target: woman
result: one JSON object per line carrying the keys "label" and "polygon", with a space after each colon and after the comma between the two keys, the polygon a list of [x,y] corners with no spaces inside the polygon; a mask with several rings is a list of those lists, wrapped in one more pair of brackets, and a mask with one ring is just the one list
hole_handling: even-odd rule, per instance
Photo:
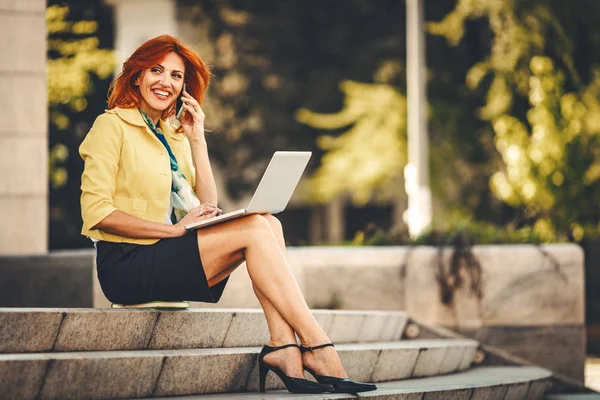
{"label": "woman", "polygon": [[[375,385],[348,380],[338,355],[326,334],[314,319],[288,266],[281,223],[272,215],[253,215],[190,232],[185,231],[185,225],[218,215],[216,187],[209,160],[204,131],[204,114],[199,103],[209,82],[210,72],[197,53],[174,37],[163,35],[142,44],[123,65],[122,71],[110,87],[108,104],[109,109],[97,119],[80,147],[80,153],[84,161],[81,202],[83,221],[82,233],[96,242],[99,281],[107,298],[114,303],[133,304],[159,300],[168,301],[186,300],[218,302],[230,274],[245,260],[257,299],[264,311],[271,339],[259,356],[261,392],[268,371],[276,372],[290,392],[315,393],[330,391],[356,392],[376,389]],[[176,100],[181,93],[184,111],[177,130],[171,126],[176,110]],[[313,374],[319,383],[304,380],[304,369]],[[297,345],[296,334],[302,345]]]}

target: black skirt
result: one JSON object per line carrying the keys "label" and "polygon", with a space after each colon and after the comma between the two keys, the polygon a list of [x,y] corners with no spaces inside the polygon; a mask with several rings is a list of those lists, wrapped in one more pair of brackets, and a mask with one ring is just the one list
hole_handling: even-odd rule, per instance
{"label": "black skirt", "polygon": [[97,268],[99,281],[105,295],[110,302],[121,304],[136,304],[154,301],[195,301],[215,303],[220,299],[228,279],[228,277],[213,287],[209,287],[199,253],[196,231],[177,238],[162,239],[151,245],[142,245],[127,243],[117,243],[101,241],[97,243]]}

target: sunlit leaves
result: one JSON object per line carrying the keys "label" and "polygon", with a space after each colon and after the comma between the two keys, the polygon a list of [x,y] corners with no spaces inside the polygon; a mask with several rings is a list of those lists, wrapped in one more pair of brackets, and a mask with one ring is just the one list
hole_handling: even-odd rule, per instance
{"label": "sunlit leaves", "polygon": [[49,6],[46,10],[46,23],[47,31],[49,35],[60,33],[64,33],[69,32],[72,26],[72,22],[69,22],[65,20],[69,13],[69,8],[65,6]]}
{"label": "sunlit leaves", "polygon": [[589,168],[584,174],[583,179],[583,183],[586,185],[590,185],[600,180],[600,163],[596,163],[592,164]]}
{"label": "sunlit leaves", "polygon": [[66,183],[68,176],[67,171],[65,167],[60,165],[65,162],[69,156],[68,148],[64,145],[59,143],[60,144],[55,145],[50,152],[49,157],[50,180],[53,188],[57,188],[62,186]]}
{"label": "sunlit leaves", "polygon": [[406,98],[390,85],[382,84],[368,84],[349,81],[341,82],[341,90],[345,93],[344,107],[340,112],[332,114],[320,114],[304,109],[299,110],[296,115],[299,121],[317,128],[330,130],[350,127],[347,131],[338,136],[320,136],[317,145],[328,152],[322,157],[322,164],[310,180],[313,199],[320,202],[326,202],[342,194],[349,194],[355,203],[362,205],[368,202],[376,191],[392,183],[401,173],[406,161]]}
{"label": "sunlit leaves", "polygon": [[487,62],[479,62],[469,69],[467,73],[466,80],[466,84],[469,89],[476,89],[480,84],[485,76],[489,73],[491,69],[491,65]]}
{"label": "sunlit leaves", "polygon": [[66,21],[70,11],[67,6],[52,5],[46,9],[46,18],[48,29],[48,48],[49,56],[47,73],[48,83],[48,97],[51,123],[64,130],[68,127],[58,107],[62,105],[69,105],[73,111],[83,111],[87,106],[86,95],[91,91],[90,74],[93,73],[104,79],[112,73],[114,66],[113,52],[109,50],[98,49],[99,42],[97,37],[91,36],[97,31],[97,21]]}
{"label": "sunlit leaves", "polygon": [[[48,37],[47,44],[48,51],[47,72],[49,115],[50,123],[63,132],[70,127],[70,120],[65,111],[65,106],[75,112],[80,112],[86,109],[87,105],[86,97],[93,89],[91,83],[90,74],[94,74],[103,79],[109,77],[115,65],[112,51],[99,49],[99,40],[94,35],[98,28],[97,21],[68,21],[69,10],[67,6],[50,5],[46,10],[46,20]],[[50,174],[52,186],[56,188],[64,185],[68,178],[66,169],[60,166],[68,157],[65,146],[58,144],[52,149],[50,163]]]}
{"label": "sunlit leaves", "polygon": [[[587,219],[595,214],[584,207],[577,207],[584,187],[598,184],[600,177],[600,149],[598,134],[600,130],[600,75],[597,68],[593,72],[591,81],[584,86],[574,67],[572,44],[553,12],[551,2],[530,5],[510,0],[459,0],[455,10],[440,22],[428,25],[430,32],[445,36],[451,44],[457,44],[463,38],[466,19],[486,18],[493,35],[489,57],[475,64],[466,75],[466,86],[474,90],[486,82],[491,82],[487,88],[486,104],[480,109],[480,117],[491,122],[495,133],[495,145],[506,167],[492,176],[490,185],[494,193],[505,202],[514,206],[525,207],[529,214],[538,218],[533,229],[543,237],[548,238],[555,234],[557,229],[569,233],[577,241],[583,237],[587,225],[598,223]],[[600,192],[596,190],[587,192],[595,196],[590,204],[599,204]],[[530,107],[523,113],[523,99]],[[491,80],[484,79],[489,75],[493,76]]]}
{"label": "sunlit leaves", "polygon": [[506,113],[512,104],[512,93],[509,89],[509,86],[505,78],[501,75],[496,75],[487,96],[487,103],[480,109],[479,113],[482,119],[490,120],[497,116]]}
{"label": "sunlit leaves", "polygon": [[81,52],[71,57],[64,57],[52,60],[48,60],[48,70],[47,74],[48,82],[48,99],[50,107],[62,104],[65,105],[70,104],[75,111],[81,111],[85,100],[85,96],[89,93],[90,87],[90,73],[94,73],[102,78],[107,78],[112,72],[112,52],[105,50],[96,50],[89,52]]}

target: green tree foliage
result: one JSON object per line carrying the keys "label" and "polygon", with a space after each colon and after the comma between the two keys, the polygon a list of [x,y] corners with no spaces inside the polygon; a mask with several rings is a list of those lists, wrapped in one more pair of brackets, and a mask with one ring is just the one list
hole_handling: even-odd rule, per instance
{"label": "green tree foliage", "polygon": [[[309,181],[307,190],[315,201],[325,203],[341,195],[349,195],[356,205],[362,206],[371,201],[387,200],[404,195],[403,174],[407,159],[407,122],[406,83],[398,76],[406,73],[399,60],[388,60],[383,62],[374,74],[374,83],[344,81],[339,85],[345,97],[342,109],[336,113],[318,113],[305,108],[299,109],[296,114],[297,120],[321,131],[326,130],[335,133],[321,136],[317,139],[317,146],[325,152],[320,165]],[[444,220],[450,217],[462,219],[471,218],[488,198],[486,181],[491,173],[485,140],[489,135],[481,130],[465,110],[465,106],[473,103],[467,94],[454,89],[460,83],[448,76],[447,65],[431,66],[430,83],[432,87],[429,108],[430,164],[434,197],[443,201],[438,203],[435,212],[438,218]],[[489,209],[484,213],[489,218]],[[460,67],[462,63],[458,62],[454,65]]]}
{"label": "green tree foliage", "polygon": [[[321,165],[310,181],[310,190],[317,201],[326,202],[339,195],[348,195],[360,206],[368,201],[405,196],[402,179],[406,156],[406,132],[405,31],[397,33],[397,50],[392,57],[380,61],[372,80],[342,82],[341,87],[344,97],[342,110],[336,113],[322,113],[317,107],[300,109],[296,115],[297,120],[315,128],[333,132],[319,138],[316,143],[325,153]],[[429,36],[427,43],[427,58],[429,97],[429,123],[431,182],[435,199],[444,199],[434,204],[434,215],[444,220],[449,213],[493,220],[499,202],[490,201],[488,181],[493,171],[489,162],[494,156],[491,130],[471,115],[479,100],[480,93],[463,90],[464,72],[470,65],[470,54],[480,52],[469,43],[459,45],[459,49],[449,49],[445,41]],[[437,1],[426,6],[426,19],[440,19],[452,9],[454,2]]]}
{"label": "green tree foliage", "polygon": [[49,185],[49,248],[56,249],[90,247],[90,240],[80,235],[82,222],[79,203],[80,195],[80,177],[83,170],[83,163],[78,154],[78,147],[94,121],[106,108],[106,94],[114,69],[114,62],[112,54],[113,38],[113,14],[111,8],[102,0],[88,0],[84,2],[73,0],[48,0],[46,16],[47,28],[47,79],[48,87],[50,168]]}
{"label": "green tree foliage", "polygon": [[600,202],[600,66],[595,63],[593,51],[599,40],[597,32],[599,4],[587,1],[570,4],[558,1],[459,0],[455,9],[439,22],[429,24],[430,33],[443,36],[453,45],[457,45],[464,37],[469,20],[486,20],[491,34],[490,53],[470,68],[466,76],[466,85],[472,89],[486,88],[486,103],[478,110],[479,117],[491,124],[495,134],[494,142],[504,166],[491,177],[490,184],[494,193],[507,204],[525,208],[528,216],[536,220],[534,230],[544,237],[552,237],[556,232],[567,233],[579,241],[587,230],[594,231],[599,229],[600,214],[597,206]]}
{"label": "green tree foliage", "polygon": [[[96,34],[98,27],[97,21],[91,20],[71,20],[69,16],[70,10],[68,5],[54,4],[46,8],[46,19],[48,39],[47,44],[48,56],[47,73],[49,117],[51,127],[63,132],[68,130],[71,124],[70,114],[83,112],[88,106],[87,97],[94,89],[90,75],[94,74],[102,79],[108,78],[112,73],[114,66],[113,51],[105,49],[99,49],[99,40]],[[63,164],[69,156],[69,148],[60,141],[54,144],[50,152],[50,180],[53,188],[58,188],[66,184],[68,177],[67,170]]]}
{"label": "green tree foliage", "polygon": [[[294,119],[294,113],[301,107],[329,111],[339,107],[338,83],[343,79],[351,81],[370,81],[373,72],[382,61],[395,58],[402,53],[404,27],[396,22],[404,9],[404,4],[395,0],[384,0],[380,2],[366,2],[362,0],[350,0],[345,2],[295,1],[284,2],[271,0],[252,2],[240,0],[226,0],[199,2],[192,0],[179,0],[181,25],[189,29],[188,35],[195,38],[197,51],[210,63],[215,76],[203,105],[207,115],[207,123],[214,131],[208,138],[212,159],[219,164],[227,177],[229,194],[234,196],[248,192],[255,185],[274,150],[291,149],[313,150],[318,131],[300,123]],[[311,160],[310,169],[318,162],[321,152],[317,150]],[[356,29],[361,24],[365,29]]]}
{"label": "green tree foliage", "polygon": [[398,190],[396,186],[406,162],[406,97],[386,82],[388,76],[397,72],[398,66],[392,63],[386,63],[375,73],[375,85],[350,81],[341,82],[341,89],[345,96],[344,107],[340,112],[331,114],[319,114],[306,109],[300,109],[296,116],[299,121],[319,129],[334,130],[350,126],[349,130],[337,136],[325,135],[319,137],[317,145],[326,152],[321,161],[321,166],[312,177],[309,184],[315,201],[326,202],[342,194],[350,193],[356,203],[363,205],[371,199],[373,193],[389,188],[386,194],[391,195]]}

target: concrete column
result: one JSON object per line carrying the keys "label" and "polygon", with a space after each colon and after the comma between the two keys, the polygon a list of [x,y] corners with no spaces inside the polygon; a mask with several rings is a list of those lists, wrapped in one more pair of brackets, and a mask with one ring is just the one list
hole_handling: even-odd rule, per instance
{"label": "concrete column", "polygon": [[117,61],[117,73],[121,71],[122,64],[133,52],[139,45],[152,38],[164,34],[168,34],[176,36],[178,33],[176,17],[176,0],[106,0],[106,2],[114,7],[115,13],[115,49]]}
{"label": "concrete column", "polygon": [[411,236],[417,236],[428,229],[431,224],[432,205],[429,183],[428,150],[428,138],[426,112],[427,100],[426,89],[425,36],[424,25],[423,0],[406,0],[407,20],[407,81],[408,125],[408,163],[405,169],[405,186],[408,197],[408,207],[405,217]]}
{"label": "concrete column", "polygon": [[48,250],[48,124],[46,73],[46,51],[45,0],[28,0],[10,1],[2,0],[0,4],[0,88],[0,256],[13,255],[45,255]]}

